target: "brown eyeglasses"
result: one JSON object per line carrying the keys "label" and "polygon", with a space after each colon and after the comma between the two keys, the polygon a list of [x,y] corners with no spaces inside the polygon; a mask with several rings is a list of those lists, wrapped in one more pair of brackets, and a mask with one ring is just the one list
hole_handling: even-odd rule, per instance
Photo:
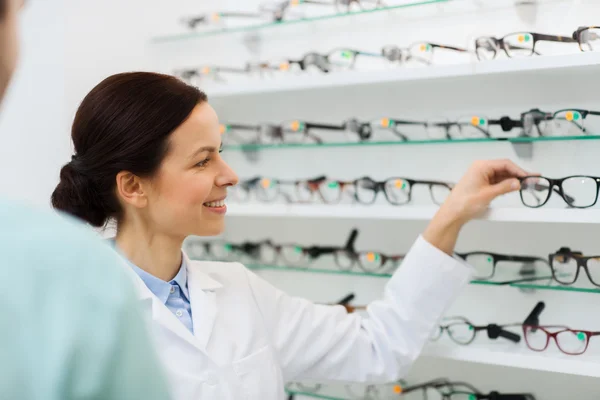
{"label": "brown eyeglasses", "polygon": [[553,254],[549,254],[549,262],[552,269],[554,280],[564,285],[570,285],[576,282],[582,269],[584,270],[588,278],[593,285],[600,287],[600,256],[584,256],[581,252],[573,251],[567,247],[563,247]]}
{"label": "brown eyeglasses", "polygon": [[529,32],[517,32],[506,35],[501,38],[489,37],[481,37],[476,39],[475,44],[476,53],[479,60],[493,60],[501,49],[507,56],[512,58],[525,57],[539,54],[536,50],[537,42],[544,41],[566,43],[577,43],[577,41],[571,37],[567,36],[552,35]]}

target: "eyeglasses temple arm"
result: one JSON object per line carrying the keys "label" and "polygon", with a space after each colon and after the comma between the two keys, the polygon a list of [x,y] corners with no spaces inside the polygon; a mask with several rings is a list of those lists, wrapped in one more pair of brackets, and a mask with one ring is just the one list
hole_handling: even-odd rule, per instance
{"label": "eyeglasses temple arm", "polygon": [[262,18],[262,15],[259,13],[255,13],[235,12],[220,12],[218,13],[219,17],[236,17],[255,18]]}
{"label": "eyeglasses temple arm", "polygon": [[542,312],[543,312],[545,308],[545,304],[543,301],[539,301],[530,313],[525,319],[523,323],[525,325],[539,325],[539,318]]}
{"label": "eyeglasses temple arm", "polygon": [[491,324],[486,327],[489,339],[497,339],[499,336],[515,343],[519,343],[521,339],[521,336],[515,333],[508,331],[504,329],[500,326],[496,324]]}
{"label": "eyeglasses temple arm", "polygon": [[316,123],[308,122],[304,121],[305,127],[307,129],[317,129],[336,130],[340,131],[346,129],[344,125],[338,125],[328,124]]}
{"label": "eyeglasses temple arm", "polygon": [[354,293],[350,293],[347,295],[336,303],[336,304],[341,305],[347,305],[355,298],[355,294]]}
{"label": "eyeglasses temple arm", "polygon": [[553,35],[541,34],[534,34],[536,39],[538,40],[547,41],[559,42],[572,43],[577,43],[577,40],[573,39],[572,37],[564,36]]}
{"label": "eyeglasses temple arm", "polygon": [[526,393],[520,394],[501,394],[497,392],[493,391],[495,392],[492,392],[487,396],[484,398],[491,400],[535,400],[535,399],[534,395]]}
{"label": "eyeglasses temple arm", "polygon": [[460,52],[471,52],[467,49],[462,48],[458,47],[445,45],[442,45],[434,43],[429,43],[432,47],[452,50]]}
{"label": "eyeglasses temple arm", "polygon": [[348,238],[344,247],[345,250],[351,251],[353,252],[355,247],[354,246],[357,237],[359,232],[358,229],[354,228],[351,232]]}

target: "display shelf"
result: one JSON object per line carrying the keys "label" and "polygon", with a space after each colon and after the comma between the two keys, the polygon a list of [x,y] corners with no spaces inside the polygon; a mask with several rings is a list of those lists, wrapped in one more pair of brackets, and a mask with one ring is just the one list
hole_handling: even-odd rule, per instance
{"label": "display shelf", "polygon": [[[451,65],[442,65],[414,68],[398,68],[386,70],[356,70],[335,72],[330,74],[314,75],[294,75],[280,79],[256,79],[229,85],[225,83],[207,89],[210,98],[290,92],[325,89],[329,91],[339,88],[344,91],[353,86],[371,85],[378,84],[387,91],[391,90],[391,86],[399,84],[418,81],[447,79],[452,80],[461,77],[471,77],[492,75],[496,76],[505,75],[509,77],[524,73],[529,73],[537,79],[541,79],[544,74],[552,74],[552,80],[565,79],[569,80],[583,71],[589,70],[595,74],[600,72],[600,52],[581,53],[561,55],[538,56],[506,59]],[[459,85],[465,85],[459,81],[454,81]]]}
{"label": "display shelf", "polygon": [[432,358],[441,358],[454,360],[509,367],[551,372],[599,378],[600,374],[600,359],[585,354],[578,356],[569,356],[561,354],[542,352],[535,352],[525,347],[521,347],[508,351],[500,351],[496,349],[473,345],[464,346],[434,343],[427,346],[421,356]]}
{"label": "display shelf", "polygon": [[527,137],[505,138],[484,138],[454,139],[450,140],[442,139],[423,140],[401,141],[376,141],[354,142],[310,143],[291,143],[269,144],[235,144],[225,145],[223,149],[235,151],[251,151],[281,149],[325,148],[340,147],[359,147],[382,146],[401,146],[424,145],[449,144],[476,143],[530,143],[541,142],[564,141],[595,140],[600,139],[600,135],[588,135],[584,136],[566,136],[544,137]]}
{"label": "display shelf", "polygon": [[[413,206],[409,205],[403,206],[373,205],[369,206],[354,204],[349,205],[295,204],[257,203],[237,204],[228,204],[228,217],[271,217],[349,219],[402,220],[408,220],[427,221],[432,219],[438,209],[438,206]],[[534,209],[523,206],[518,208],[491,208],[478,218],[479,220],[510,222],[563,223],[600,223],[600,209],[589,209],[543,208]]]}
{"label": "display shelf", "polygon": [[301,396],[309,397],[317,399],[332,400],[347,400],[347,398],[327,395],[317,393],[305,392],[301,391],[287,390],[286,388],[286,392],[288,395]]}
{"label": "display shelf", "polygon": [[[372,273],[360,271],[345,271],[333,269],[316,268],[311,266],[307,267],[289,267],[276,265],[254,264],[246,264],[247,268],[257,271],[264,270],[272,270],[284,272],[291,272],[321,274],[340,275],[351,276],[377,278],[389,278],[393,275],[389,273]],[[515,283],[507,285],[503,285],[496,282],[474,280],[470,282],[473,285],[483,285],[500,287],[505,286],[522,289],[547,290],[587,293],[596,293],[600,294],[600,288],[586,288],[574,286],[569,286],[561,285],[553,281],[547,284],[531,282],[525,283]]]}
{"label": "display shelf", "polygon": [[449,2],[453,0],[421,0],[398,5],[383,7],[371,10],[367,10],[339,13],[335,13],[291,20],[284,20],[280,22],[271,22],[240,26],[228,28],[214,29],[187,33],[157,36],[151,39],[151,43],[159,43],[176,42],[213,36],[244,32],[258,31],[265,29],[289,26],[294,25],[311,23],[315,22],[349,17],[401,9]]}

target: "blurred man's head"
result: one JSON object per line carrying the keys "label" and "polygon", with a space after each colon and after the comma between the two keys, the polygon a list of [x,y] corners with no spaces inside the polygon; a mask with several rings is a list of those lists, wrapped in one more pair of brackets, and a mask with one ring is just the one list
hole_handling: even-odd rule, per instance
{"label": "blurred man's head", "polygon": [[17,27],[17,14],[25,0],[0,0],[0,101],[2,100],[16,66],[18,54]]}

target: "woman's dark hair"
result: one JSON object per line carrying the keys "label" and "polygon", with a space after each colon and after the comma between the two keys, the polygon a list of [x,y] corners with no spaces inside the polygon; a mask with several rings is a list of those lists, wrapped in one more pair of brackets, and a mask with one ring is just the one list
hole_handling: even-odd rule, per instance
{"label": "woman's dark hair", "polygon": [[195,106],[207,100],[207,96],[201,91],[172,76],[145,72],[134,72],[114,75],[101,82],[85,97],[79,107],[74,120],[71,133],[76,155],[60,170],[60,180],[51,197],[52,207],[73,215],[97,227],[105,226],[110,218],[120,219],[122,211],[115,192],[117,173],[125,170],[142,177],[152,176],[157,170],[168,151],[168,136],[188,118]]}
{"label": "woman's dark hair", "polygon": [[0,0],[0,21],[4,19],[6,13],[7,7],[7,1],[5,0]]}

